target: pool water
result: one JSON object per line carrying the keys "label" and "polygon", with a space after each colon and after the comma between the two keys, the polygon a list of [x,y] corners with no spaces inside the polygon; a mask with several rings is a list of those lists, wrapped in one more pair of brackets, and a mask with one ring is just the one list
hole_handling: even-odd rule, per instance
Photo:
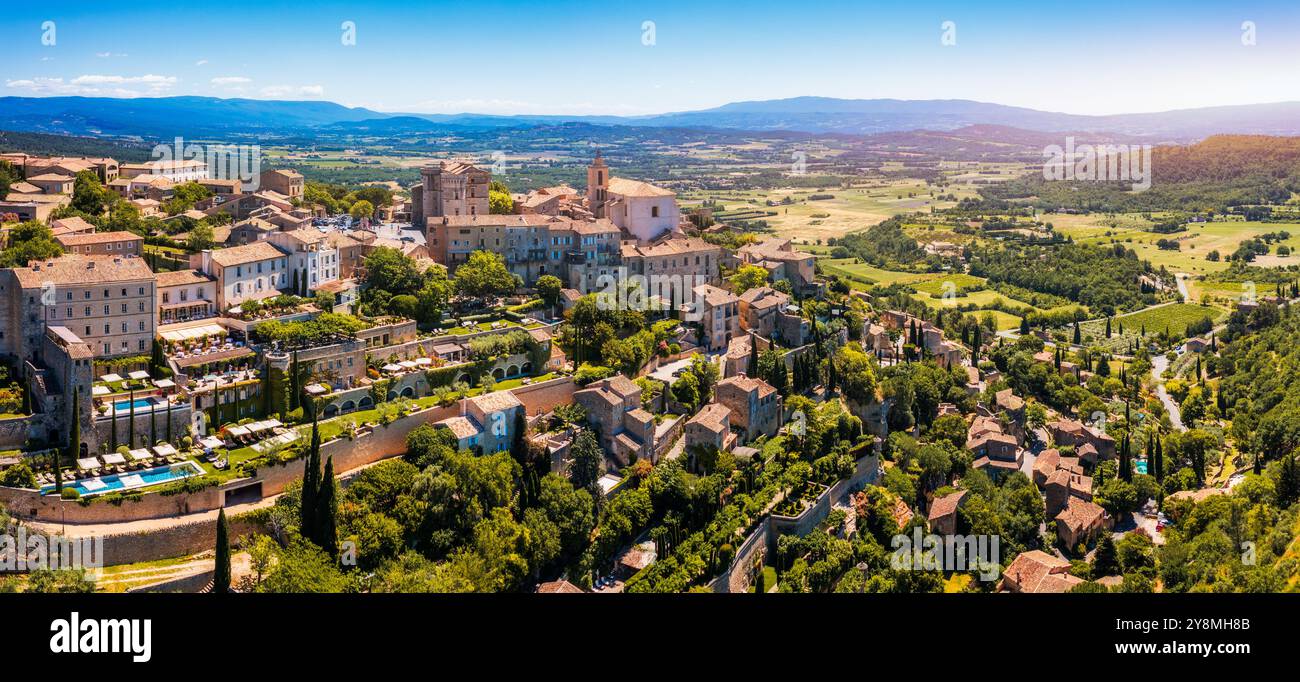
{"label": "pool water", "polygon": [[[116,491],[143,487],[196,476],[204,473],[203,469],[191,461],[175,464],[164,465],[142,470],[64,482],[64,488],[74,488],[82,497]],[[55,492],[52,485],[41,488],[42,494]]]}
{"label": "pool water", "polygon": [[1148,474],[1148,463],[1144,460],[1136,460],[1134,464],[1136,472],[1142,474]]}
{"label": "pool water", "polygon": [[113,407],[116,412],[122,412],[129,411],[133,405],[137,410],[151,407],[154,403],[152,398],[136,399],[134,402],[127,400],[114,403]]}

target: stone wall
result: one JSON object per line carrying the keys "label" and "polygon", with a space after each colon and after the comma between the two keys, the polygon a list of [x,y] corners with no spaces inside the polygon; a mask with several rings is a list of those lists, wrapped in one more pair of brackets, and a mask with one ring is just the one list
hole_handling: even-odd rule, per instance
{"label": "stone wall", "polygon": [[[82,523],[110,523],[173,517],[216,509],[228,503],[228,494],[261,483],[260,497],[266,497],[281,493],[290,482],[301,480],[305,460],[301,458],[283,465],[264,467],[248,478],[234,480],[213,488],[187,494],[163,495],[158,492],[143,492],[138,501],[124,501],[119,504],[62,500],[56,496],[43,496],[33,490],[0,487],[0,505],[19,518],[51,522]],[[351,440],[340,438],[321,444],[321,458],[334,457],[335,472],[345,472],[405,452],[407,434],[420,425],[459,415],[462,409],[459,403],[451,406],[428,408],[358,434]],[[531,416],[548,412],[560,405],[570,403],[575,387],[570,377],[562,377],[545,382],[511,389]]]}
{"label": "stone wall", "polygon": [[0,420],[0,449],[17,449],[22,448],[27,439],[34,417],[28,416]]}

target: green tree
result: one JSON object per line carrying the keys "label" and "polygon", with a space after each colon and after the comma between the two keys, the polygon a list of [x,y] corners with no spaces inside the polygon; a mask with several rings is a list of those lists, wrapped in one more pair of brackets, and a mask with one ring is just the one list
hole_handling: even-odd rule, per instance
{"label": "green tree", "polygon": [[212,593],[229,594],[231,583],[231,560],[227,521],[224,508],[219,510],[216,531],[215,564]]}
{"label": "green tree", "polygon": [[534,287],[546,306],[552,308],[558,305],[561,295],[563,284],[559,278],[552,275],[543,275],[534,283]]}
{"label": "green tree", "polygon": [[26,221],[12,226],[9,231],[6,247],[0,253],[0,267],[25,267],[31,261],[38,261],[56,257],[63,254],[63,248],[53,237],[51,229],[45,224],[35,221]]}
{"label": "green tree", "polygon": [[334,477],[333,459],[331,455],[326,462],[324,472],[320,481],[320,488],[316,498],[318,509],[314,519],[315,527],[315,535],[312,539],[320,546],[333,558],[337,558],[338,550],[337,517],[338,510],[336,484]]}
{"label": "green tree", "polygon": [[186,242],[186,246],[193,251],[200,251],[213,248],[215,244],[215,230],[209,223],[201,221],[192,228],[187,237]]}
{"label": "green tree", "polygon": [[360,220],[374,217],[375,209],[374,205],[369,200],[359,200],[353,204],[349,210],[349,215],[356,220]]}
{"label": "green tree", "polygon": [[583,429],[578,433],[571,447],[573,462],[570,469],[570,478],[575,488],[585,490],[594,495],[598,494],[597,482],[601,475],[604,463],[604,454],[594,433],[589,429]]}
{"label": "green tree", "polygon": [[467,261],[455,270],[455,285],[458,293],[465,296],[476,297],[503,296],[513,293],[518,284],[517,278],[509,272],[503,258],[494,252],[480,250],[472,253]]}
{"label": "green tree", "polygon": [[754,265],[741,265],[731,277],[730,281],[735,292],[742,293],[751,289],[764,286],[768,280],[768,272],[765,268]]}

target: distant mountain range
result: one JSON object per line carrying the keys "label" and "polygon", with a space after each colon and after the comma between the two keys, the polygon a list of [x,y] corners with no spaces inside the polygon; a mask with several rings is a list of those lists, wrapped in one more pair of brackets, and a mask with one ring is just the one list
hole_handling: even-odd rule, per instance
{"label": "distant mountain range", "polygon": [[711,109],[642,116],[566,116],[388,113],[318,101],[277,101],[186,96],[124,99],[72,97],[28,98],[0,97],[0,130],[85,135],[134,136],[165,139],[174,136],[251,135],[299,135],[323,128],[378,136],[555,124],[573,122],[599,125],[867,135],[915,130],[948,131],[982,125],[1045,132],[1075,131],[1141,137],[1157,142],[1186,142],[1221,133],[1280,135],[1300,135],[1300,101],[1176,110],[1166,112],[1089,116],[1052,112],[966,100],[843,99],[811,97],[732,103]]}

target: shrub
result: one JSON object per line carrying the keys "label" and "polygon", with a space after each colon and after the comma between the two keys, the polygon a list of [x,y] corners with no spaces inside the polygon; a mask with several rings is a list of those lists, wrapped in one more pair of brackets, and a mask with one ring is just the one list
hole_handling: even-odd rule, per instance
{"label": "shrub", "polygon": [[61,490],[60,495],[63,500],[76,500],[80,497],[80,493],[74,488],[66,487]]}

